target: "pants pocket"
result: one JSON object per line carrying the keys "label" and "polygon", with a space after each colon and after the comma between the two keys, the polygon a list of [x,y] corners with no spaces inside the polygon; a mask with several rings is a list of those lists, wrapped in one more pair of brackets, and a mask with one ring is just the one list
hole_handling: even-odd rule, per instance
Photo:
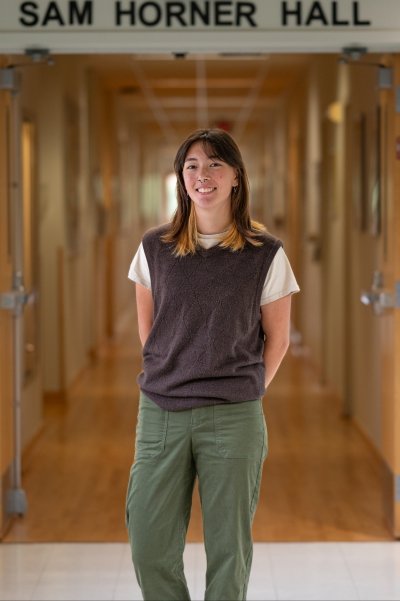
{"label": "pants pocket", "polygon": [[220,455],[226,458],[242,458],[260,460],[261,457],[265,458],[267,451],[267,433],[261,400],[257,400],[242,403],[222,405],[216,405],[214,408],[214,422],[217,450]]}
{"label": "pants pocket", "polygon": [[135,451],[135,460],[144,459],[153,459],[164,453],[167,430],[168,412],[159,407],[141,392],[140,393],[138,418],[136,430]]}

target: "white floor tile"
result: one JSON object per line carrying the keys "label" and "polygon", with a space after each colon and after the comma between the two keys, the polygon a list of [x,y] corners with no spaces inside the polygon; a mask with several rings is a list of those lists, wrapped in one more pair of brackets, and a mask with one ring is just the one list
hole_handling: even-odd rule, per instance
{"label": "white floor tile", "polygon": [[308,588],[300,589],[288,589],[285,591],[280,591],[278,598],[281,601],[352,601],[360,599],[356,593],[351,589],[350,590],[345,587],[335,587],[335,590],[328,590],[325,588],[317,589],[319,588],[306,589]]}
{"label": "white floor tile", "polygon": [[122,586],[118,586],[114,593],[113,597],[113,601],[142,601],[142,596],[140,590],[134,587],[126,586],[128,587]]}
{"label": "white floor tile", "polygon": [[35,590],[31,598],[34,601],[107,601],[113,598],[113,587],[82,586],[76,583],[73,585],[66,586],[58,585],[39,585]]}
{"label": "white floor tile", "polygon": [[341,544],[340,548],[361,599],[400,599],[400,543],[396,542],[358,543]]}
{"label": "white floor tile", "polygon": [[35,545],[23,544],[19,545],[9,544],[0,544],[0,580],[6,576],[14,573],[19,578],[26,577],[27,580],[37,579],[38,575],[44,569],[50,550],[48,547],[41,545]]}
{"label": "white floor tile", "polygon": [[[400,600],[400,542],[378,543],[275,543],[255,544],[247,598],[251,601],[336,600]],[[135,576],[128,544],[75,544],[0,544],[0,601],[28,600],[79,601],[93,600],[102,601],[141,601],[142,597]],[[203,544],[188,544],[184,555],[185,571],[192,601],[204,600],[206,564],[205,552]]]}
{"label": "white floor tile", "polygon": [[357,589],[340,549],[336,543],[301,543],[297,544],[289,543],[279,543],[270,547],[270,556],[272,576],[277,593],[277,599],[288,599],[295,600],[306,599],[310,600],[317,599],[342,599],[351,600],[359,598]]}
{"label": "white floor tile", "polygon": [[14,584],[0,583],[0,601],[22,601],[31,600],[34,588],[34,585],[20,584]]}
{"label": "white floor tile", "polygon": [[274,600],[278,598],[273,576],[272,572],[270,546],[269,544],[258,543],[254,547],[252,564],[252,568],[250,574],[247,598],[252,601],[264,600]]}

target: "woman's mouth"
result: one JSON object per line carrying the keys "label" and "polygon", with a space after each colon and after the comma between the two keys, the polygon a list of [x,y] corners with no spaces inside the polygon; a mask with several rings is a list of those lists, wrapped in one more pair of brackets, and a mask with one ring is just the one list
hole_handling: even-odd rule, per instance
{"label": "woman's mouth", "polygon": [[217,189],[216,188],[210,187],[200,187],[202,188],[198,188],[195,190],[201,194],[207,194],[212,192]]}

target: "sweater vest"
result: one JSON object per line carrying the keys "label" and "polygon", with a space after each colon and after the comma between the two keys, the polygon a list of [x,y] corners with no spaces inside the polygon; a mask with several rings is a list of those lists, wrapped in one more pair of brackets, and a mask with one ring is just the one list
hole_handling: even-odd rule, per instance
{"label": "sweater vest", "polygon": [[143,368],[136,379],[141,390],[162,409],[175,411],[210,405],[242,402],[261,398],[265,393],[265,368],[263,360],[264,334],[261,324],[260,302],[263,284],[274,257],[282,242],[269,234],[256,236],[264,245],[257,247],[247,242],[243,250],[235,251],[217,246],[196,249],[196,254],[178,258],[172,255],[173,245],[164,242],[159,238],[168,230],[168,223],[146,231],[142,240],[150,272],[154,310],[152,327],[143,348]]}

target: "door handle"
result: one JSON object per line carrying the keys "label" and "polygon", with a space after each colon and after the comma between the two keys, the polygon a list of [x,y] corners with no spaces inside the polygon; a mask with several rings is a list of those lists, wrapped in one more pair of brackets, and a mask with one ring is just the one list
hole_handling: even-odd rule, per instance
{"label": "door handle", "polygon": [[374,272],[372,287],[370,291],[362,291],[360,298],[361,303],[372,308],[374,315],[381,315],[391,309],[400,307],[400,282],[396,282],[394,293],[383,288],[383,278],[381,272]]}
{"label": "door handle", "polygon": [[34,290],[28,293],[24,290],[12,290],[0,294],[0,309],[9,310],[16,314],[22,313],[24,306],[36,302],[38,296],[37,291]]}
{"label": "door handle", "polygon": [[360,298],[362,304],[372,307],[374,314],[379,315],[383,314],[386,310],[394,308],[400,306],[396,301],[396,297],[394,293],[384,291],[380,292],[368,291],[362,291]]}

